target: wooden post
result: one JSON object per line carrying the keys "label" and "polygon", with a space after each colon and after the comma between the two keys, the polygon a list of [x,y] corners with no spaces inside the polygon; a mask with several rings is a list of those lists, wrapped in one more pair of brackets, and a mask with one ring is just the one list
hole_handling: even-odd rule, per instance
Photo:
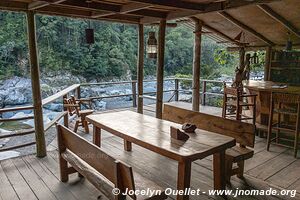
{"label": "wooden post", "polygon": [[133,81],[132,84],[132,93],[133,103],[133,107],[137,107],[137,102],[136,87],[136,81]]}
{"label": "wooden post", "polygon": [[40,73],[38,59],[37,47],[36,38],[35,19],[35,15],[33,11],[29,11],[27,12],[28,34],[29,45],[30,61],[31,77],[32,91],[33,99],[34,113],[35,133],[36,141],[37,157],[42,157],[46,156],[46,149],[44,129],[43,118],[43,114],[42,101],[40,85]]}
{"label": "wooden post", "polygon": [[163,93],[164,73],[164,64],[165,44],[165,39],[166,23],[166,19],[162,19],[160,22],[159,27],[158,50],[158,54],[157,71],[157,87],[156,106],[156,117],[160,119],[162,118],[162,114],[163,98]]}
{"label": "wooden post", "polygon": [[207,84],[208,83],[204,80],[202,84],[203,84],[202,87],[202,105],[206,105],[206,91],[207,87],[206,89]]}
{"label": "wooden post", "polygon": [[244,71],[245,65],[245,48],[243,47],[241,47],[239,53],[239,60],[240,62],[239,67],[241,71]]}
{"label": "wooden post", "polygon": [[81,97],[81,87],[79,86],[76,90],[77,99],[80,99]]}
{"label": "wooden post", "polygon": [[139,24],[138,27],[138,36],[139,40],[138,45],[138,54],[137,73],[137,78],[138,96],[137,109],[138,113],[143,113],[143,96],[142,98],[143,92],[143,79],[144,57],[144,26],[143,24]]}
{"label": "wooden post", "polygon": [[177,79],[175,79],[175,101],[178,101],[179,99],[179,80]]}
{"label": "wooden post", "polygon": [[201,54],[201,40],[202,32],[201,34],[202,28],[202,23],[199,19],[195,18],[192,18],[195,24],[195,33],[194,48],[193,67],[193,74],[192,93],[192,107],[193,111],[199,111],[200,107],[200,74]]}
{"label": "wooden post", "polygon": [[266,48],[265,63],[264,78],[265,82],[266,81],[270,80],[270,69],[272,54],[272,47],[270,46]]}
{"label": "wooden post", "polygon": [[[64,117],[64,126],[68,127],[69,123],[69,113],[67,113]],[[63,109],[66,113],[68,111],[67,107],[63,107]],[[68,96],[66,95],[64,95],[63,98],[64,99],[67,99]],[[64,100],[63,101],[63,106],[64,104]]]}

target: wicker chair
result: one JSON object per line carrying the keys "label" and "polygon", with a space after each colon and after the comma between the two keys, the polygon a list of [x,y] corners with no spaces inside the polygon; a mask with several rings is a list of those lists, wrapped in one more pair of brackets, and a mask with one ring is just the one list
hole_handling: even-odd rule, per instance
{"label": "wicker chair", "polygon": [[[292,141],[294,144],[292,148],[294,149],[294,156],[297,157],[298,147],[299,147],[300,117],[300,95],[295,94],[277,93],[272,93],[270,109],[270,115],[268,128],[267,145],[268,152],[270,147],[271,142],[275,141],[279,145],[288,147],[292,147],[285,144],[280,143],[282,139],[282,141]],[[281,137],[281,132],[294,134],[294,140],[289,140],[291,139]],[[276,136],[272,138],[273,129],[276,131]],[[274,115],[277,114],[277,119],[274,123]]]}
{"label": "wicker chair", "polygon": [[[223,118],[227,118],[234,119],[240,121],[246,120],[247,121],[251,120],[254,125],[256,124],[256,99],[257,95],[247,94],[243,93],[240,89],[232,87],[229,87],[224,84],[223,108],[222,112],[222,116]],[[249,110],[250,107],[252,107],[252,116],[245,115],[242,110]],[[231,112],[227,113],[230,108]]]}

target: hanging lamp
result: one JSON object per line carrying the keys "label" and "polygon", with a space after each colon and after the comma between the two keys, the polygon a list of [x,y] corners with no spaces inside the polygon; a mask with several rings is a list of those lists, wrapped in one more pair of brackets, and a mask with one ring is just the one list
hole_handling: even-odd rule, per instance
{"label": "hanging lamp", "polygon": [[156,59],[157,58],[158,46],[157,40],[155,36],[155,32],[154,31],[150,31],[148,34],[147,44],[147,48],[146,51],[147,49],[148,58]]}
{"label": "hanging lamp", "polygon": [[[88,22],[89,26],[86,30],[85,28],[86,43],[90,45],[95,43],[94,33],[94,29],[92,28],[91,27],[91,21],[89,20]],[[90,3],[93,1],[88,1],[90,0],[86,1],[88,5],[88,7],[90,7]]]}

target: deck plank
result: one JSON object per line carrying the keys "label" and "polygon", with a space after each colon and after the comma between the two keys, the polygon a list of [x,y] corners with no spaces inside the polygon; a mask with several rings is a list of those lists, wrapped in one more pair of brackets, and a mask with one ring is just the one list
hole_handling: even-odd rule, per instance
{"label": "deck plank", "polygon": [[1,162],[1,163],[3,170],[10,182],[17,194],[20,199],[33,200],[37,200],[37,198],[34,193],[26,182],[23,178],[22,176],[16,168],[13,163],[12,160],[8,159]]}
{"label": "deck plank", "polygon": [[[65,184],[69,187],[69,189],[77,198],[82,199],[96,199],[102,194],[96,190],[93,191],[95,192],[90,192],[90,191],[86,189],[85,180],[86,179],[79,178],[76,173],[72,175],[70,175],[70,179],[68,183]],[[45,167],[50,171],[51,171],[54,176],[58,179],[59,179],[59,174],[60,174],[58,166],[59,166],[58,161],[57,163],[53,157],[57,157],[59,155],[57,154],[50,153],[53,154],[39,160],[41,164]]]}
{"label": "deck plank", "polygon": [[288,166],[276,174],[266,180],[269,182],[277,185],[284,188],[288,188],[300,178],[300,160],[298,159]]}
{"label": "deck plank", "polygon": [[14,200],[18,200],[19,198],[16,193],[14,189],[8,179],[0,163],[0,186],[1,184],[0,191],[1,197],[4,199]]}
{"label": "deck plank", "polygon": [[274,175],[280,171],[285,168],[293,162],[298,160],[291,156],[291,151],[286,151],[288,152],[284,152],[275,157],[265,162],[261,165],[249,171],[246,173],[256,178],[258,178],[262,180],[265,180]]}
{"label": "deck plank", "polygon": [[48,187],[56,197],[59,200],[70,200],[79,199],[70,192],[68,187],[63,183],[58,180],[50,171],[42,167],[39,162],[38,159],[28,156],[24,157],[23,156],[23,160],[34,170],[36,174],[38,174],[41,179]]}
{"label": "deck plank", "polygon": [[43,200],[56,200],[56,197],[41,179],[39,179],[38,175],[34,172],[32,168],[28,167],[28,165],[21,159],[23,158],[17,158],[12,160],[14,164],[23,177],[31,188],[38,199]]}

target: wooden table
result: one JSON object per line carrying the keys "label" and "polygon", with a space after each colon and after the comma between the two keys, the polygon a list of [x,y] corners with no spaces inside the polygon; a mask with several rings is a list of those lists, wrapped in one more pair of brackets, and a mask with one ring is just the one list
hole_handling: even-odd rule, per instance
{"label": "wooden table", "polygon": [[289,86],[286,88],[274,88],[274,86],[277,86],[281,83],[277,83],[270,81],[259,81],[249,80],[251,81],[247,81],[243,82],[244,87],[248,90],[250,94],[256,94],[258,95],[257,100],[257,107],[256,111],[257,117],[257,122],[262,125],[268,125],[269,115],[270,111],[270,107],[271,93],[274,92],[279,92],[291,94],[300,94],[300,87],[298,86]]}
{"label": "wooden table", "polygon": [[[133,143],[174,160],[178,161],[178,167],[177,190],[183,190],[190,187],[191,173],[191,163],[196,160],[204,158],[213,154],[214,186],[215,189],[225,189],[225,149],[235,146],[236,142],[235,139],[230,137],[198,129],[196,130],[196,134],[189,134],[190,138],[186,142],[170,138],[170,126],[181,128],[181,125],[167,121],[129,111],[120,111],[122,112],[107,113],[95,115],[89,115],[86,119],[94,125],[93,142],[100,147],[101,139],[101,129],[105,130],[115,135],[124,139],[124,146],[126,151],[131,151],[131,143]],[[178,196],[177,199],[184,200],[189,199],[189,196]]]}

